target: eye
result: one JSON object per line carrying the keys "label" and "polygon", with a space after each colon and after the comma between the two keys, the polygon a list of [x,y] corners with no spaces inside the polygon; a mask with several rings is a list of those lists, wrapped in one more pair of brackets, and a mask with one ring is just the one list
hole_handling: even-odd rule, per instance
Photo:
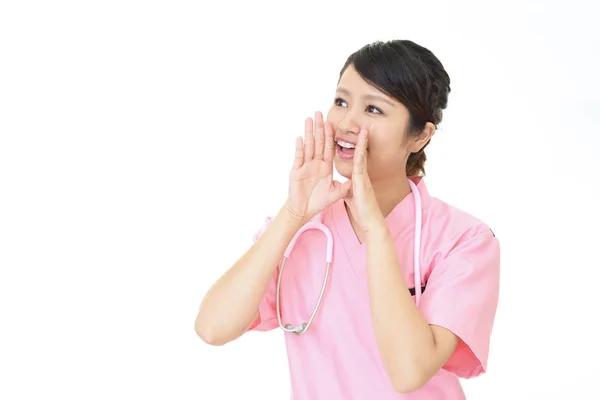
{"label": "eye", "polygon": [[334,104],[337,106],[343,107],[347,107],[347,106],[346,102],[342,99],[338,97],[334,100]]}
{"label": "eye", "polygon": [[378,114],[383,114],[383,112],[375,106],[370,105],[366,107],[367,112]]}

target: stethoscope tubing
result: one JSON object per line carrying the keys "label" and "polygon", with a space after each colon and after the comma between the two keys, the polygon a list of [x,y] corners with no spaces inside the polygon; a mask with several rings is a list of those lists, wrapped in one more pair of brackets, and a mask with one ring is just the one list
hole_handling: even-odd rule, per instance
{"label": "stethoscope tubing", "polygon": [[[323,224],[323,213],[321,212],[309,222],[300,228],[286,249],[281,263],[279,269],[276,288],[276,309],[279,327],[286,332],[301,335],[307,332],[315,317],[321,304],[328,281],[331,265],[333,253],[333,237],[328,227]],[[318,230],[324,233],[327,239],[326,258],[326,268],[325,275],[318,299],[309,320],[296,326],[289,324],[283,325],[282,319],[280,299],[280,291],[281,281],[287,259],[288,260],[298,238],[306,231],[311,229]],[[415,292],[415,301],[418,308],[420,303],[421,293],[420,257],[422,226],[422,207],[420,194],[415,183],[408,179],[414,197],[415,213],[414,250],[413,265]]]}

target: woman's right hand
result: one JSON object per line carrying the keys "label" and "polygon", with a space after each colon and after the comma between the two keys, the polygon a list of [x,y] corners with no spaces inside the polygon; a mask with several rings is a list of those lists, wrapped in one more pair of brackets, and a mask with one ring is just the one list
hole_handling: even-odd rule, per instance
{"label": "woman's right hand", "polygon": [[290,175],[288,199],[286,203],[286,209],[303,224],[322,211],[329,205],[348,195],[351,185],[350,179],[343,184],[333,180],[333,161],[335,153],[334,130],[330,122],[323,122],[322,112],[315,113],[314,126],[311,118],[306,118],[304,140],[298,136],[296,140],[296,150],[294,163]]}

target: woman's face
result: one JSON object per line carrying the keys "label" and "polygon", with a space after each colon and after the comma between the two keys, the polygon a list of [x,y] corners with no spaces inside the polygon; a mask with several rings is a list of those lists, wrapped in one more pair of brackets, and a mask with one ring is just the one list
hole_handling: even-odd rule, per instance
{"label": "woman's face", "polygon": [[340,80],[337,88],[334,102],[327,114],[327,120],[334,125],[336,144],[336,154],[334,160],[335,167],[340,174],[347,178],[351,177],[353,165],[353,149],[347,149],[342,146],[356,145],[361,126],[369,127],[369,131],[367,147],[367,159],[369,175],[372,181],[405,175],[406,162],[410,153],[418,151],[428,141],[420,137],[418,141],[412,138],[407,140],[406,133],[409,120],[409,111],[404,105],[370,85],[358,74],[351,64],[344,72]]}

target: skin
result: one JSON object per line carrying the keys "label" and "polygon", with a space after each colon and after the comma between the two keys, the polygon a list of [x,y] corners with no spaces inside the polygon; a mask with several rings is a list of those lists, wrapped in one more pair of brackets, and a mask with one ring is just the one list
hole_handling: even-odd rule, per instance
{"label": "skin", "polygon": [[[269,228],[258,240],[208,291],[201,305],[195,324],[197,334],[206,342],[213,345],[222,345],[240,336],[259,318],[257,309],[287,245],[301,226],[329,205],[343,198],[357,238],[366,245],[369,291],[372,319],[377,345],[391,382],[398,392],[407,393],[420,388],[436,374],[454,352],[459,340],[453,333],[441,327],[428,324],[416,307],[403,277],[403,268],[411,268],[400,265],[385,217],[410,191],[405,170],[408,155],[423,148],[435,131],[435,126],[428,122],[420,136],[410,138],[406,133],[410,113],[402,104],[370,85],[350,66],[341,77],[336,92],[336,98],[324,123],[322,113],[316,113],[315,118],[306,120],[304,138],[297,137],[294,162],[290,174],[288,198]],[[357,144],[353,160],[343,160],[337,154],[337,139]],[[332,180],[334,164],[338,172],[348,180],[343,183]]]}

